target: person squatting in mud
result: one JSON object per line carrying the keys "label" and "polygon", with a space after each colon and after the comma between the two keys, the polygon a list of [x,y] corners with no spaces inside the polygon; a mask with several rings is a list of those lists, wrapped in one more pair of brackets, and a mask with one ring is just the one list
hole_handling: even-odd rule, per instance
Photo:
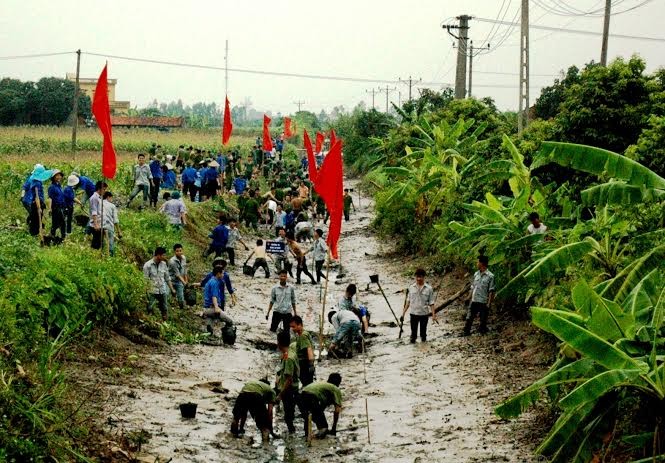
{"label": "person squatting in mud", "polygon": [[273,429],[273,407],[277,398],[275,390],[271,387],[266,377],[258,381],[250,381],[245,384],[241,390],[236,400],[233,410],[233,420],[231,426],[231,432],[234,436],[239,437],[246,432],[244,428],[248,412],[250,413],[262,435],[263,442],[267,442]]}

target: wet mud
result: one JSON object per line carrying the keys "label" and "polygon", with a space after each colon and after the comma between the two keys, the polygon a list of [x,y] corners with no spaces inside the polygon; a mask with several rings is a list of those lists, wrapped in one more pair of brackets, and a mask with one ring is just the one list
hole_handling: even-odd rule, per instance
{"label": "wet mud", "polygon": [[[247,422],[245,436],[236,440],[229,432],[233,403],[244,382],[266,376],[273,380],[278,359],[274,334],[270,333],[265,318],[271,286],[277,282],[275,275],[267,281],[260,271],[254,280],[244,275],[239,265],[230,273],[238,292],[238,304],[226,309],[238,324],[236,345],[181,345],[158,349],[137,347],[138,364],[142,366],[120,381],[113,381],[103,385],[106,399],[99,413],[109,436],[146,431],[150,437],[135,456],[146,462],[235,462],[246,461],[269,462],[535,462],[529,438],[512,423],[501,422],[493,413],[493,406],[542,372],[544,365],[512,368],[506,363],[519,358],[523,345],[511,352],[499,334],[461,338],[464,309],[460,301],[452,304],[438,315],[438,323],[429,322],[427,343],[410,344],[408,323],[400,340],[393,316],[376,284],[370,284],[369,276],[376,274],[395,312],[399,318],[415,261],[393,256],[390,242],[378,239],[368,228],[373,216],[373,203],[364,196],[356,213],[344,224],[340,248],[344,278],[337,278],[338,271],[331,271],[325,310],[334,306],[348,283],[357,283],[359,301],[370,308],[372,324],[365,354],[342,360],[322,358],[316,364],[318,380],[325,380],[330,372],[341,372],[344,401],[337,436],[314,440],[309,447],[305,441],[301,418],[296,418],[297,435],[288,435],[281,411],[275,412],[275,429],[282,437],[263,444],[251,418]],[[298,312],[318,343],[318,326],[321,310],[322,287],[304,283],[296,287],[299,302]],[[440,301],[460,290],[464,283],[463,275],[452,275],[430,280]],[[196,419],[181,419],[179,403],[197,402]],[[370,444],[364,402],[368,408]],[[332,327],[325,321],[325,332],[331,335]],[[243,262],[244,250],[236,261]]]}

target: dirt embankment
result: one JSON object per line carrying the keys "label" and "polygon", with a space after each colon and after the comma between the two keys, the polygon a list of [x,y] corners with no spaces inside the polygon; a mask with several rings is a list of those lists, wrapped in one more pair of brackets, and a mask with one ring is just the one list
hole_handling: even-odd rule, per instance
{"label": "dirt embankment", "polygon": [[[490,315],[491,333],[486,336],[459,337],[463,324],[464,307],[458,300],[439,314],[439,324],[430,323],[427,343],[409,344],[408,326],[400,340],[389,309],[376,284],[369,285],[369,275],[376,274],[398,318],[416,261],[393,256],[390,242],[381,242],[368,228],[374,213],[371,201],[363,197],[357,213],[344,225],[340,249],[345,277],[339,278],[331,271],[326,307],[333,307],[348,283],[357,283],[359,290],[358,300],[372,310],[372,325],[366,356],[359,355],[347,360],[319,360],[316,373],[320,381],[336,370],[343,378],[344,407],[337,436],[315,441],[308,448],[297,419],[298,435],[288,437],[281,413],[275,415],[276,430],[284,437],[264,445],[250,418],[245,438],[235,439],[229,433],[233,400],[245,381],[273,375],[278,361],[274,336],[268,331],[265,317],[270,289],[277,279],[247,278],[238,267],[230,273],[238,292],[239,304],[226,310],[238,323],[238,340],[233,347],[203,345],[163,347],[136,346],[116,338],[106,342],[116,347],[122,360],[113,368],[93,369],[94,361],[82,362],[76,369],[81,384],[99,384],[98,415],[109,441],[106,445],[115,461],[136,457],[153,462],[324,461],[395,462],[434,461],[481,462],[491,461],[522,462],[536,461],[531,451],[545,430],[537,415],[527,415],[516,423],[504,423],[493,414],[494,405],[539,377],[551,360],[548,343],[525,321],[513,321],[504,314]],[[297,288],[300,313],[307,329],[318,334],[322,287],[305,283]],[[460,272],[428,279],[438,291],[438,302],[460,290],[466,277]],[[199,404],[196,420],[182,420],[177,404],[191,401]],[[368,404],[371,445],[367,437],[365,399]],[[139,448],[140,452],[127,452],[120,447]],[[326,322],[325,332],[333,330]]]}

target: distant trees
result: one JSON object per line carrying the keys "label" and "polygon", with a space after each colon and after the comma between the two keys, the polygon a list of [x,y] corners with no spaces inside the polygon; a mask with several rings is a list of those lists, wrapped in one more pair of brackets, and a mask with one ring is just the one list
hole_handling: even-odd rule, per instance
{"label": "distant trees", "polygon": [[[71,116],[75,90],[75,86],[73,82],[63,79],[52,77],[47,77],[35,82],[24,82],[16,79],[4,78],[0,80],[0,125],[17,125],[22,124],[45,125],[60,125],[65,123]],[[87,95],[81,94],[79,98],[79,117],[86,118],[91,117],[91,101]]]}

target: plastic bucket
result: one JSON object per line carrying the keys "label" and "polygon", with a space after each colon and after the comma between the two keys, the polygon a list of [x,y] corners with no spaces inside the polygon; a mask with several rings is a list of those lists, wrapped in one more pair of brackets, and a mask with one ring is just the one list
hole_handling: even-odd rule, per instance
{"label": "plastic bucket", "polygon": [[188,419],[192,419],[195,418],[197,409],[197,403],[193,403],[189,402],[191,403],[184,403],[179,406],[182,418]]}

